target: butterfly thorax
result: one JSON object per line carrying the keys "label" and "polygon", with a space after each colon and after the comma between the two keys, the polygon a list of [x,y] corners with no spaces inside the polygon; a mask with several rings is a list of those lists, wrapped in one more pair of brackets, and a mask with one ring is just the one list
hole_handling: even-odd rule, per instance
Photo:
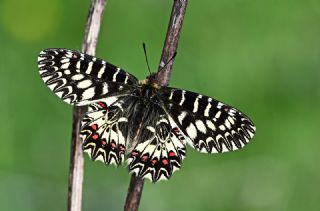
{"label": "butterfly thorax", "polygon": [[160,88],[161,87],[157,84],[153,83],[147,78],[145,80],[139,81],[140,89],[139,88],[139,93],[140,97],[141,97],[147,101],[154,101],[152,102],[157,103],[157,93]]}

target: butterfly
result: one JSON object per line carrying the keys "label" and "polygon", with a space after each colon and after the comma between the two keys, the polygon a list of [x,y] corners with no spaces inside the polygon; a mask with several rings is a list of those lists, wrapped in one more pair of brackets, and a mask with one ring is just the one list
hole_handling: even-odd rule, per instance
{"label": "butterfly", "polygon": [[255,127],[253,123],[245,114],[230,106],[207,96],[180,89],[157,85],[150,80],[152,75],[141,81],[124,70],[96,57],[66,49],[52,48],[41,51],[38,57],[38,64],[40,75],[47,86],[61,99],[69,104],[77,106],[88,106],[88,110],[81,123],[81,137],[83,141],[83,150],[88,153],[92,160],[99,160],[106,164],[122,165],[126,159],[130,172],[141,178],[147,178],[154,182],[169,179],[175,171],[181,168],[182,162],[186,155],[186,144],[200,152],[207,153],[220,153],[238,150],[244,147],[255,134]]}

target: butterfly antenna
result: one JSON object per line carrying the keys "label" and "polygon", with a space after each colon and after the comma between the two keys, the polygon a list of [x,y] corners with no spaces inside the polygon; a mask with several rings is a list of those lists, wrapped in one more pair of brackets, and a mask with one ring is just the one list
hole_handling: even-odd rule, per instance
{"label": "butterfly antenna", "polygon": [[169,59],[167,63],[165,63],[165,64],[160,70],[160,71],[164,69],[176,56],[177,54],[177,52],[174,52],[173,56]]}
{"label": "butterfly antenna", "polygon": [[143,41],[143,48],[145,56],[148,69],[148,70],[151,76],[152,73],[151,73],[149,64],[147,55],[146,46],[146,45]]}

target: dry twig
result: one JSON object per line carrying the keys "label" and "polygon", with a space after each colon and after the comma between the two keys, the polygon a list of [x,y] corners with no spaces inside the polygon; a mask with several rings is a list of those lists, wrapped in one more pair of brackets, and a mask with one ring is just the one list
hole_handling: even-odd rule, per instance
{"label": "dry twig", "polygon": [[[73,114],[72,138],[71,143],[71,149],[70,166],[69,175],[68,198],[68,211],[81,211],[82,203],[83,172],[84,162],[82,148],[82,144],[79,136],[80,132],[80,124],[81,120],[87,109],[86,107],[74,107]],[[101,23],[102,19],[102,15],[106,4],[106,0],[92,0],[88,16],[86,25],[85,34],[82,46],[82,52],[91,55],[95,55],[95,50]]]}

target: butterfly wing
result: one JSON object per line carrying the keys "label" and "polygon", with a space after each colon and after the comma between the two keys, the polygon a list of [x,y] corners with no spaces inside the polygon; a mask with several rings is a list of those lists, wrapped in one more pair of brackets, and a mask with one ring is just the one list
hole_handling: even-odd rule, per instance
{"label": "butterfly wing", "polygon": [[145,120],[146,124],[141,127],[140,135],[138,138],[139,142],[129,155],[128,162],[129,171],[134,173],[141,178],[147,178],[154,182],[161,180],[165,180],[170,178],[174,171],[179,170],[186,153],[185,142],[185,138],[180,132],[178,128],[170,124],[170,121],[164,111],[159,108],[149,120],[152,121]]}
{"label": "butterfly wing", "polygon": [[163,87],[160,91],[158,95],[169,116],[170,116],[181,130],[189,139],[188,141],[192,147],[201,152],[210,153],[218,153],[237,150],[244,147],[254,135],[255,131],[255,127],[251,120],[244,114],[238,110],[230,106],[216,100],[212,98],[195,93],[179,89]]}
{"label": "butterfly wing", "polygon": [[83,119],[81,123],[82,127],[81,134],[83,141],[83,150],[88,153],[92,160],[100,160],[106,164],[110,164],[121,165],[124,159],[126,151],[127,138],[128,128],[128,118],[123,110],[124,100],[122,99],[127,97],[121,97],[115,102],[110,104],[106,101],[101,101],[91,104],[88,111]]}
{"label": "butterfly wing", "polygon": [[129,167],[129,171],[134,173],[141,178],[147,178],[154,182],[164,179],[169,179],[175,170],[179,170],[186,152],[185,143],[185,138],[176,126],[173,120],[169,119],[162,108],[154,104],[147,107],[144,112],[144,118],[140,117],[143,121],[139,123],[140,127],[136,127],[135,119],[139,118],[135,112],[141,114],[138,108],[141,100],[133,95],[118,98],[115,102],[111,103],[102,100],[98,102],[91,104],[85,117],[82,121],[82,128],[81,133],[83,141],[83,148],[93,160],[98,160],[102,161],[106,164],[113,164],[118,165],[122,164],[127,153]]}
{"label": "butterfly wing", "polygon": [[39,53],[38,60],[38,64],[40,75],[43,80],[50,89],[63,100],[69,104],[82,105],[86,105],[106,97],[119,96],[127,95],[130,91],[132,87],[138,85],[138,80],[133,76],[121,69],[98,58],[85,54],[65,49],[47,49]]}

